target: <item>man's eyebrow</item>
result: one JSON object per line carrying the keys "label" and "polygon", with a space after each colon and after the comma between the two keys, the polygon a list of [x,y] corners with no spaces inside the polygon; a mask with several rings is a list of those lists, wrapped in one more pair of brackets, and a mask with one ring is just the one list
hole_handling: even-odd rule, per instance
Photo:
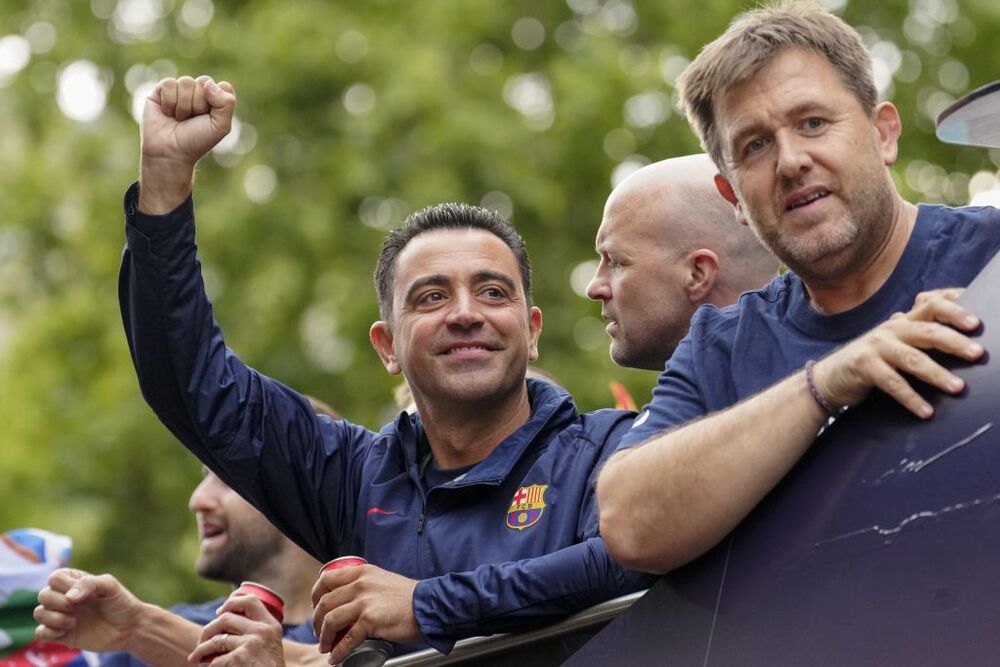
{"label": "man's eyebrow", "polygon": [[599,256],[607,255],[618,252],[618,248],[614,240],[609,241],[607,238],[601,239],[595,242],[594,250]]}
{"label": "man's eyebrow", "polygon": [[406,292],[405,299],[408,303],[414,297],[415,293],[427,286],[446,286],[450,285],[450,281],[448,277],[442,274],[433,274],[419,278],[412,283]]}
{"label": "man's eyebrow", "polygon": [[493,281],[500,282],[511,291],[516,291],[516,284],[510,275],[505,273],[494,271],[487,270],[477,272],[474,276],[474,281],[476,284]]}
{"label": "man's eyebrow", "polygon": [[805,101],[789,110],[788,115],[795,118],[818,112],[823,113],[829,113],[829,107],[820,101]]}

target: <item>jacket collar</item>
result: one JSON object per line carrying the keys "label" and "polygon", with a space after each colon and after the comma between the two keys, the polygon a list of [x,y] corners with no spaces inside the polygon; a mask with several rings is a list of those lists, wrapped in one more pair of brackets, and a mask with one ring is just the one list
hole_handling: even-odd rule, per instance
{"label": "jacket collar", "polygon": [[[554,430],[561,430],[578,415],[571,396],[562,388],[544,381],[526,379],[531,409],[531,415],[528,421],[497,445],[487,458],[475,465],[463,477],[445,486],[459,487],[477,484],[500,484],[530,446],[547,441],[547,436]],[[414,469],[419,466],[420,441],[426,437],[418,414],[411,415],[404,412],[400,414],[394,425],[408,468]]]}

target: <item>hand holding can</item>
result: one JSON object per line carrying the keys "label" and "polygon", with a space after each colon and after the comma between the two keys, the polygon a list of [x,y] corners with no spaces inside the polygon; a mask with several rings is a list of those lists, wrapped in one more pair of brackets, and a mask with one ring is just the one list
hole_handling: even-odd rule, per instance
{"label": "hand holding can", "polygon": [[[367,561],[363,557],[350,555],[333,559],[324,564],[320,571],[320,575],[328,571],[351,567],[356,567],[366,565]],[[352,622],[337,632],[334,642],[334,646],[341,641],[353,625]]]}
{"label": "hand holding can", "polygon": [[[230,594],[229,598],[239,595],[250,595],[259,599],[265,608],[279,623],[283,623],[283,599],[275,591],[260,583],[249,581],[244,581]],[[225,654],[225,650],[223,652],[205,656],[203,665],[209,663],[217,657]],[[225,638],[221,646],[225,649]],[[227,639],[228,634],[222,636]],[[231,613],[240,613],[235,611]]]}
{"label": "hand holding can", "polygon": [[[378,639],[367,639],[360,643],[340,664],[341,667],[379,667],[394,654],[392,644]],[[329,561],[323,565],[320,571],[321,576],[324,572],[339,569],[366,565],[367,561],[359,556],[343,556]],[[334,645],[338,644],[347,634],[354,625],[353,621],[337,632],[334,639]]]}

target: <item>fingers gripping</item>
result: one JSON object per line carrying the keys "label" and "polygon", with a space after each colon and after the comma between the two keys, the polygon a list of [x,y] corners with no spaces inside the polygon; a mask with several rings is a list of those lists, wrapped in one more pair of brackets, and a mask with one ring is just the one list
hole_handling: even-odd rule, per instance
{"label": "fingers gripping", "polygon": [[863,400],[872,387],[877,387],[888,394],[914,414],[923,418],[930,417],[933,412],[932,406],[911,387],[905,376],[910,375],[946,393],[954,394],[964,390],[964,382],[931,357],[926,351],[937,351],[973,362],[983,354],[983,347],[955,329],[954,325],[978,323],[977,319],[950,299],[962,292],[954,290],[943,290],[923,296],[909,313],[891,318],[868,333],[832,354],[817,365],[817,384],[824,396],[834,405],[854,405]]}
{"label": "fingers gripping", "polygon": [[338,607],[327,614],[323,619],[320,631],[317,635],[320,653],[330,653],[330,661],[332,665],[340,662],[372,634],[360,604],[352,602]]}
{"label": "fingers gripping", "polygon": [[933,290],[919,293],[915,298],[914,303],[914,310],[915,310],[935,301],[941,299],[948,301],[955,301],[964,292],[964,288],[942,288],[944,289]]}
{"label": "fingers gripping", "polygon": [[243,613],[244,605],[229,605],[236,598],[232,598],[225,604],[230,606],[228,611],[219,610],[219,616],[204,627],[198,644],[188,658],[193,662],[203,662],[207,657],[220,654],[226,654],[213,660],[211,664],[260,664],[255,658],[260,650],[267,647],[278,647],[279,653],[282,636],[282,626],[273,618],[260,601],[251,596],[237,596],[247,602],[245,608],[248,613]]}
{"label": "fingers gripping", "polygon": [[956,302],[959,296],[964,292],[964,288],[948,288],[919,293],[914,301],[914,306],[906,316],[914,320],[934,321],[951,326],[962,331],[971,332],[980,326],[980,321],[975,315]]}
{"label": "fingers gripping", "polygon": [[[55,602],[50,598],[44,599],[40,595],[39,600],[40,604],[33,609],[33,619],[39,623],[35,633],[38,638],[50,641],[63,637],[68,632],[74,629],[76,625],[76,620],[72,615],[66,612],[67,608]],[[44,590],[51,595],[57,595],[49,589]]]}

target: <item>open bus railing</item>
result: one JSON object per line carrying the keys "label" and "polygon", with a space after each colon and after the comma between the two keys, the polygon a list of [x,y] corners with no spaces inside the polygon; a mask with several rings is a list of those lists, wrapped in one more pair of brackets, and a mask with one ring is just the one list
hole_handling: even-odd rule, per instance
{"label": "open bus railing", "polygon": [[[448,655],[429,649],[396,657],[383,662],[367,662],[363,667],[424,667],[449,665],[500,654],[515,648],[522,649],[533,644],[556,638],[612,620],[626,610],[647,591],[640,591],[598,604],[551,625],[532,631],[513,634],[501,634],[485,637],[475,637],[459,641]],[[342,665],[346,667],[362,667],[359,663],[355,665],[349,657]]]}

